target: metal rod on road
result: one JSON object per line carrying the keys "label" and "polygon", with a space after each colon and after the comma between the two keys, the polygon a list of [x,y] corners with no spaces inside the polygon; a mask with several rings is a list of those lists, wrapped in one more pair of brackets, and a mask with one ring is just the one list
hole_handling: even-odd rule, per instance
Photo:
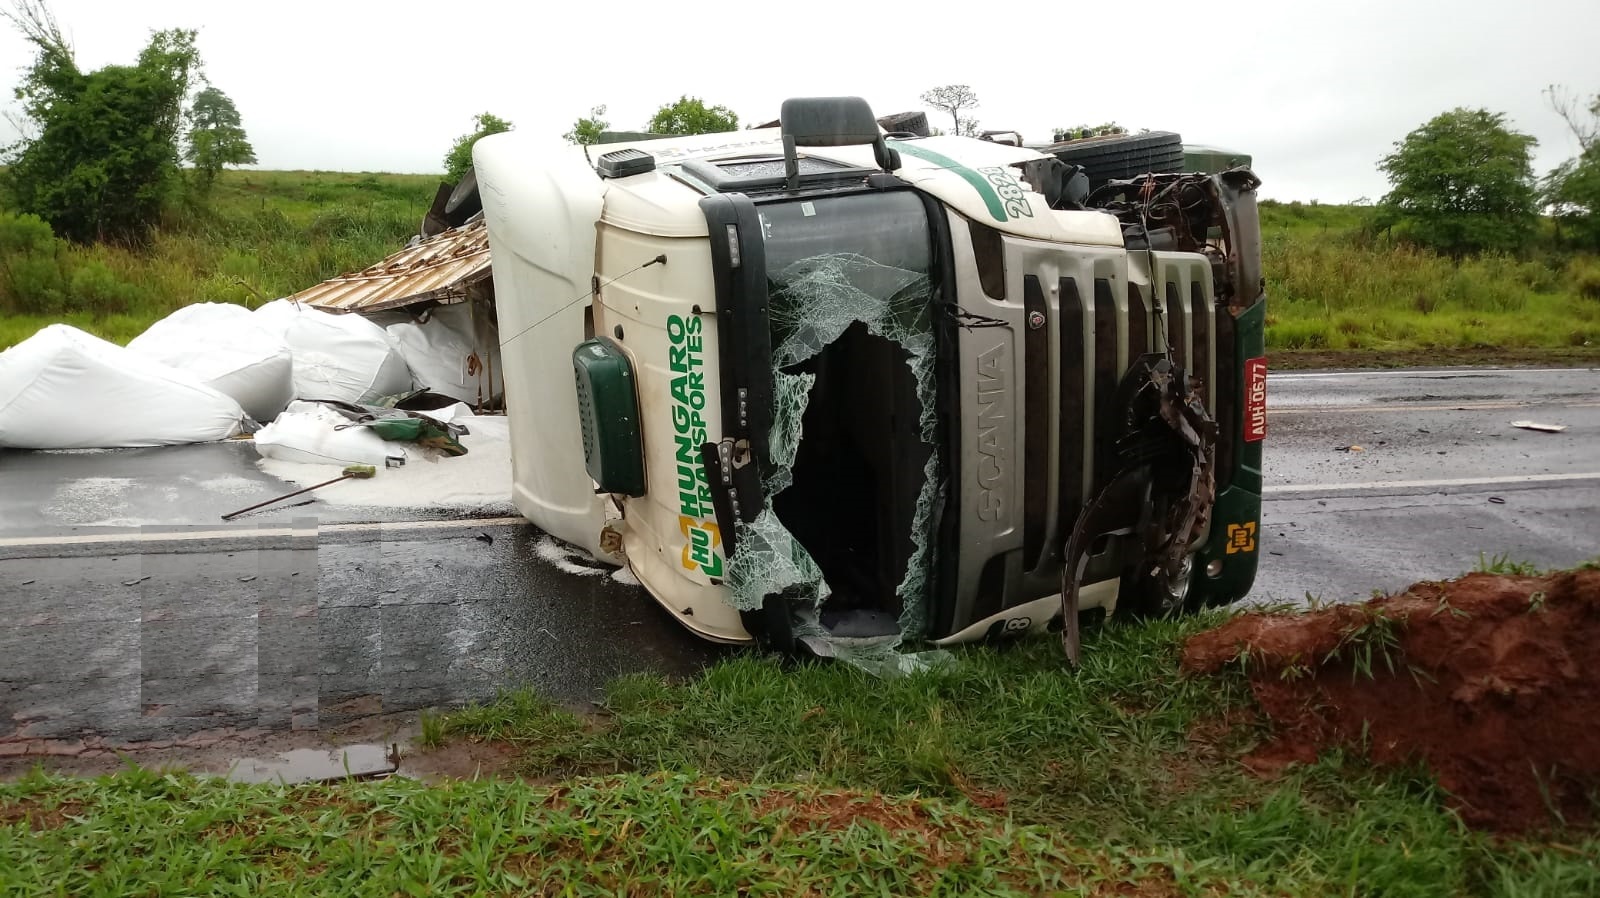
{"label": "metal rod on road", "polygon": [[375,466],[367,465],[352,465],[345,468],[342,475],[327,481],[267,500],[256,504],[221,516],[222,520],[228,520],[251,511],[348,479],[367,479],[375,476],[376,470]]}

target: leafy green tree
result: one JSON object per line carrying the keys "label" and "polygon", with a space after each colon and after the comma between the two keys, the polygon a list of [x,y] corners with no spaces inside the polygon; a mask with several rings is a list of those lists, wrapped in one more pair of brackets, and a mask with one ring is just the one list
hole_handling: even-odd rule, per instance
{"label": "leafy green tree", "polygon": [[699,98],[681,97],[677,102],[661,106],[645,127],[647,131],[659,134],[688,135],[736,131],[739,127],[738,115],[723,105],[708,106]]}
{"label": "leafy green tree", "polygon": [[603,104],[592,107],[589,117],[581,117],[576,120],[571,130],[562,136],[571,143],[587,146],[598,143],[601,135],[610,125],[603,117],[607,111],[607,107]]}
{"label": "leafy green tree", "polygon": [[208,193],[217,174],[227,165],[254,164],[257,158],[241,124],[241,118],[233,101],[221,90],[208,86],[198,92],[190,107],[185,158],[193,164],[196,183],[202,195]]}
{"label": "leafy green tree", "polygon": [[502,133],[512,130],[513,124],[488,112],[484,112],[474,117],[475,130],[456,139],[444,158],[445,172],[445,180],[458,183],[472,165],[472,147],[480,139],[491,134]]}
{"label": "leafy green tree", "polygon": [[1456,257],[1479,251],[1513,251],[1523,247],[1536,230],[1537,196],[1530,155],[1536,139],[1507,127],[1504,114],[1480,109],[1458,108],[1436,116],[1395,144],[1396,151],[1382,158],[1378,167],[1387,175],[1392,190],[1379,202],[1379,226],[1393,228],[1403,237]]}
{"label": "leafy green tree", "polygon": [[143,243],[167,202],[181,189],[178,139],[183,119],[183,104],[192,82],[201,76],[201,62],[193,29],[155,31],[133,65],[115,65],[85,73],[45,5],[25,0],[5,14],[37,54],[15,93],[21,104],[25,137],[0,151],[0,160],[9,165],[4,174],[12,200],[21,211],[34,213],[50,224],[56,234],[79,243],[103,239]]}
{"label": "leafy green tree", "polygon": [[1551,105],[1569,126],[1579,143],[1580,155],[1561,164],[1546,177],[1542,185],[1544,203],[1570,238],[1585,248],[1600,250],[1600,94],[1594,95],[1587,105],[1575,100],[1562,89],[1552,85],[1546,92]]}
{"label": "leafy green tree", "polygon": [[920,98],[925,105],[948,112],[952,117],[953,127],[952,134],[968,136],[976,136],[978,127],[978,119],[969,115],[963,115],[964,111],[979,107],[979,98],[970,86],[965,84],[951,84],[936,87],[925,91]]}

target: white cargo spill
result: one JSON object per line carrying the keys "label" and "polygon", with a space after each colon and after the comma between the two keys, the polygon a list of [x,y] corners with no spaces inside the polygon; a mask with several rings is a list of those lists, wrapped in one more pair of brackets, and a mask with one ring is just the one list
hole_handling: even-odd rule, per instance
{"label": "white cargo spill", "polygon": [[285,300],[278,300],[262,306],[254,314],[275,331],[280,328],[293,356],[295,396],[302,399],[329,399],[363,403],[412,390],[411,372],[391,339],[381,327],[356,314],[336,315]]}
{"label": "white cargo spill", "polygon": [[407,452],[403,445],[386,442],[365,426],[349,426],[350,420],[314,402],[295,401],[272,422],[256,433],[253,443],[259,454],[265,458],[302,464],[364,464],[383,467],[389,457],[406,458]]}
{"label": "white cargo spill", "polygon": [[[421,509],[492,516],[516,514],[510,499],[511,473],[508,421],[504,416],[481,417],[459,416],[454,419],[470,431],[459,439],[470,451],[461,457],[448,457],[433,449],[406,443],[407,463],[400,468],[380,468],[372,479],[349,480],[315,494],[318,500],[334,506]],[[339,476],[338,463],[304,464],[266,456],[256,464],[261,471],[301,487]]]}
{"label": "white cargo spill", "polygon": [[257,316],[241,306],[223,303],[200,303],[182,308],[156,323],[128,344],[129,350],[195,375],[201,382],[235,399],[251,417],[260,422],[271,421],[294,396],[292,352],[282,338],[262,326]]}
{"label": "white cargo spill", "polygon": [[465,303],[438,307],[428,311],[425,320],[391,324],[386,329],[409,366],[416,384],[437,393],[474,405],[498,396],[504,391],[496,333],[491,328],[481,341],[475,338],[471,307]]}
{"label": "white cargo spill", "polygon": [[66,325],[55,324],[0,354],[0,447],[40,449],[145,447],[212,441],[229,437],[239,432],[244,412],[235,400],[200,382],[195,376]]}

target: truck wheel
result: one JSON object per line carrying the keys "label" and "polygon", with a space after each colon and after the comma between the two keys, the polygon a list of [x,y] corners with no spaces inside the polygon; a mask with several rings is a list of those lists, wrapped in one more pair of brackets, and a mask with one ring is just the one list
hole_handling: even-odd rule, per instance
{"label": "truck wheel", "polygon": [[453,227],[460,226],[483,208],[481,198],[474,168],[469,167],[458,184],[454,188],[444,207],[444,219]]}
{"label": "truck wheel", "polygon": [[1147,173],[1181,172],[1184,166],[1184,155],[1181,135],[1171,132],[1150,132],[1141,134],[1063,142],[1046,147],[1042,150],[1067,163],[1080,166],[1087,172],[1092,189],[1110,180],[1126,179]]}
{"label": "truck wheel", "polygon": [[1187,601],[1193,571],[1194,554],[1185,557],[1183,566],[1175,577],[1168,578],[1163,571],[1143,568],[1126,573],[1122,578],[1117,605],[1118,616],[1141,619],[1175,616],[1190,610]]}

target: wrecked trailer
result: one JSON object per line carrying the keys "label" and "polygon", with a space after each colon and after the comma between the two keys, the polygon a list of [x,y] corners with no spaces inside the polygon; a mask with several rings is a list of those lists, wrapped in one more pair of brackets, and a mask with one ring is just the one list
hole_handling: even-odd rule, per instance
{"label": "wrecked trailer", "polygon": [[490,242],[513,441],[514,502],[544,530],[632,570],[647,590],[685,626],[708,639],[841,654],[921,640],[947,644],[1059,628],[1075,658],[1078,611],[1094,608],[1156,614],[1235,600],[1249,589],[1256,566],[1264,405],[1263,308],[1253,174],[1161,175],[1104,185],[1091,194],[1081,171],[1030,149],[958,137],[886,139],[863,100],[833,98],[785,102],[780,128],[599,147],[544,149],[516,134],[487,136],[474,149]]}

